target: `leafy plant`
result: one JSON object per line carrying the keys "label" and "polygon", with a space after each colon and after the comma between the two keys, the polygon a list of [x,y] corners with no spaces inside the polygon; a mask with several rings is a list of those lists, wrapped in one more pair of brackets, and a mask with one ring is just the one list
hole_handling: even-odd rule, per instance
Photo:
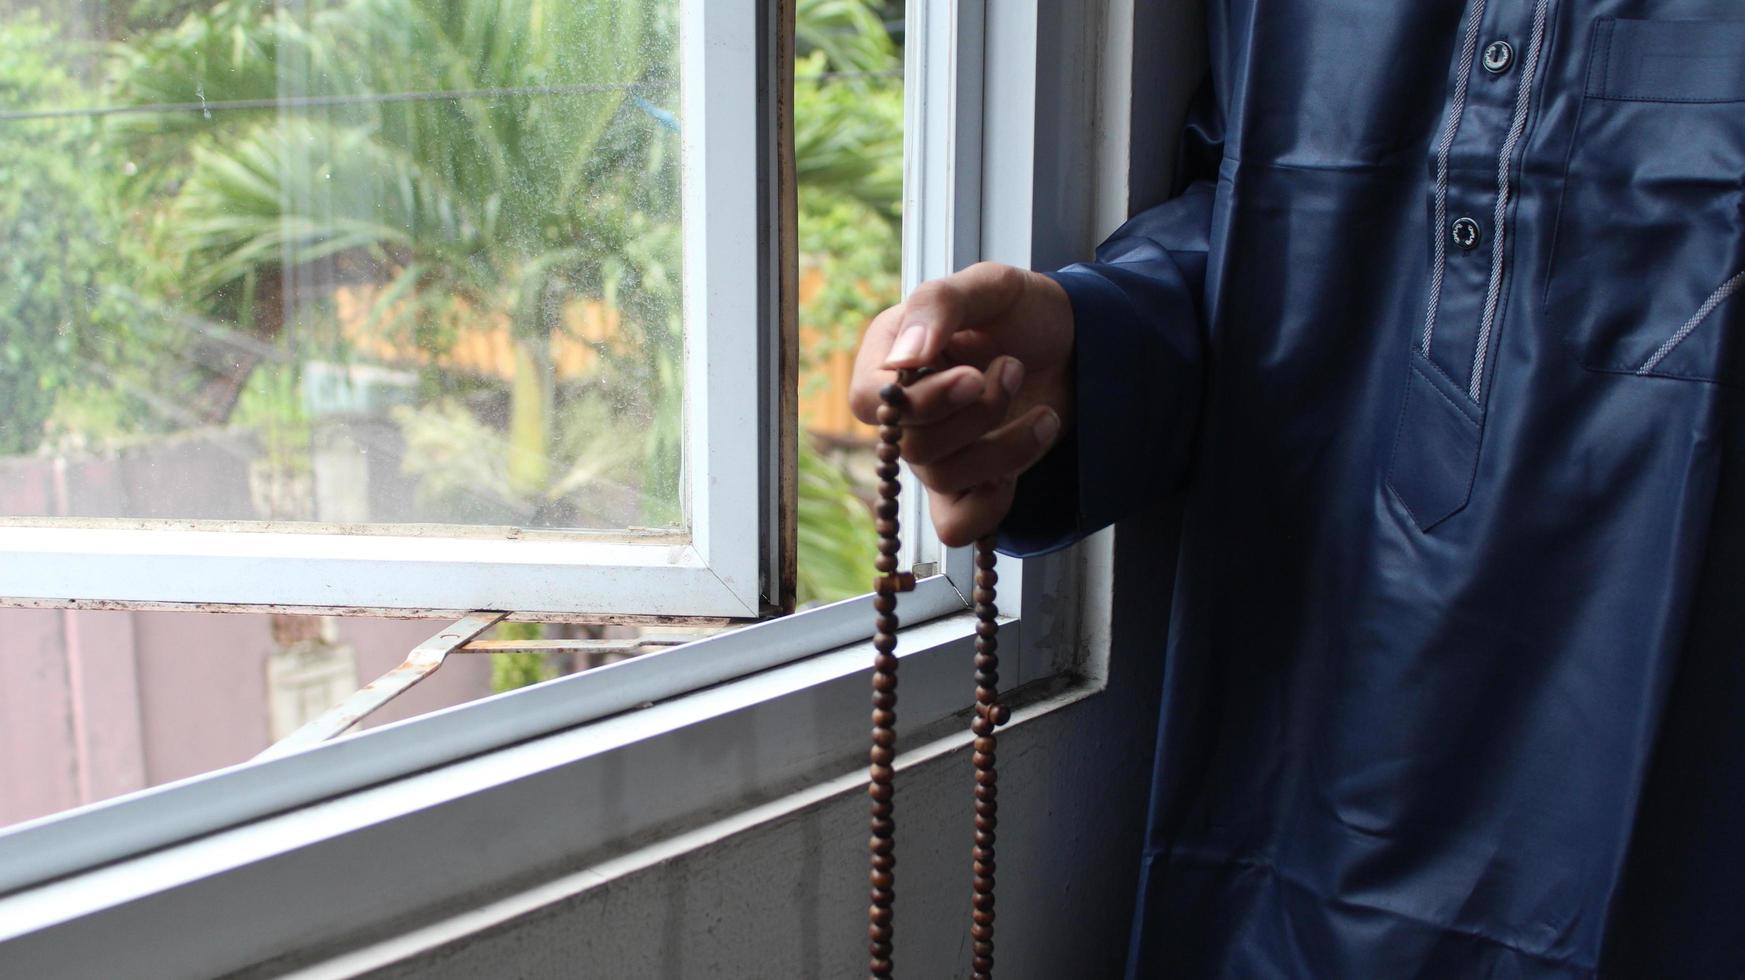
{"label": "leafy plant", "polygon": [[[118,286],[156,279],[113,201],[119,172],[104,156],[100,128],[91,118],[74,115],[0,121],[0,407],[0,454],[28,453],[43,441],[58,403],[72,392],[114,404],[126,372],[116,373],[129,342],[163,343],[115,292]],[[84,96],[83,84],[64,55],[65,43],[57,30],[28,11],[0,26],[0,110],[45,111],[78,104]],[[91,407],[89,417],[116,420],[127,413]]]}

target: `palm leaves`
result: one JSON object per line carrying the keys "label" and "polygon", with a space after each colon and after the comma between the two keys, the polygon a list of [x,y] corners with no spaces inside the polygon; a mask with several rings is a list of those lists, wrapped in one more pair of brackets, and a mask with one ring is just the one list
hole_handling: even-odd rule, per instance
{"label": "palm leaves", "polygon": [[[508,471],[531,508],[577,475],[552,472],[555,383],[549,344],[567,303],[630,283],[654,286],[626,327],[653,341],[622,345],[649,360],[677,358],[662,302],[676,303],[676,288],[612,272],[629,223],[676,221],[676,166],[647,167],[656,137],[646,115],[621,111],[632,91],[663,97],[672,76],[670,4],[610,0],[328,0],[293,8],[226,0],[141,44],[118,49],[120,97],[153,111],[124,116],[116,130],[148,169],[146,185],[170,200],[161,226],[165,252],[187,257],[190,298],[272,334],[293,278],[299,283],[360,283],[373,293],[370,328],[442,353],[433,307],[451,304],[475,319],[507,322],[517,348],[510,398]],[[635,389],[647,401],[677,403],[677,385]],[[656,363],[627,367],[637,381],[674,375]],[[650,454],[664,474],[664,449],[675,437],[650,433]],[[677,273],[674,259],[655,263],[657,274]]]}

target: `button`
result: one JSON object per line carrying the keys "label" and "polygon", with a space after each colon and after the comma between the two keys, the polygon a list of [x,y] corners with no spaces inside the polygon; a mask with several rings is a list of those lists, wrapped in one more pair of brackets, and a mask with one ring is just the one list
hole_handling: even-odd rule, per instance
{"label": "button", "polygon": [[1494,74],[1504,73],[1512,63],[1514,53],[1512,47],[1508,42],[1501,40],[1491,42],[1483,51],[1482,63],[1485,69]]}
{"label": "button", "polygon": [[1451,232],[1453,242],[1462,249],[1467,250],[1475,248],[1479,243],[1481,236],[1481,229],[1479,224],[1473,219],[1469,217],[1460,217],[1453,222]]}

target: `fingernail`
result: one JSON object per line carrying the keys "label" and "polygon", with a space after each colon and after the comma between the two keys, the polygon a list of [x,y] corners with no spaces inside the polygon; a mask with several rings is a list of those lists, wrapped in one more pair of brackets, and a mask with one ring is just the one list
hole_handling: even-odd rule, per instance
{"label": "fingernail", "polygon": [[1020,361],[1010,359],[1003,367],[1001,372],[1000,383],[1008,396],[1015,396],[1022,383],[1024,376],[1024,369]]}
{"label": "fingernail", "polygon": [[925,340],[926,330],[924,324],[911,324],[903,328],[887,356],[886,366],[916,358],[921,354]]}
{"label": "fingernail", "polygon": [[981,394],[984,382],[973,374],[966,374],[953,382],[948,390],[948,400],[952,406],[963,406],[975,401]]}
{"label": "fingernail", "polygon": [[1060,430],[1061,422],[1059,417],[1054,411],[1049,411],[1034,424],[1033,433],[1039,445],[1047,446],[1051,444]]}

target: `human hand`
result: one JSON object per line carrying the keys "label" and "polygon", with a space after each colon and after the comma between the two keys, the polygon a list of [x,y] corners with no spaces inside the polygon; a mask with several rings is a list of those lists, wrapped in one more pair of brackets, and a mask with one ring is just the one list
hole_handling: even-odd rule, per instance
{"label": "human hand", "polygon": [[895,381],[897,368],[931,367],[937,370],[908,387],[901,452],[929,493],[931,515],[940,540],[948,546],[964,546],[995,530],[1011,506],[1017,477],[1047,453],[1070,420],[1074,323],[1070,301],[1060,285],[1048,277],[1011,266],[982,262],[955,274],[921,284],[906,301],[879,313],[865,332],[856,359],[849,400],[857,418],[874,425],[882,387]]}

